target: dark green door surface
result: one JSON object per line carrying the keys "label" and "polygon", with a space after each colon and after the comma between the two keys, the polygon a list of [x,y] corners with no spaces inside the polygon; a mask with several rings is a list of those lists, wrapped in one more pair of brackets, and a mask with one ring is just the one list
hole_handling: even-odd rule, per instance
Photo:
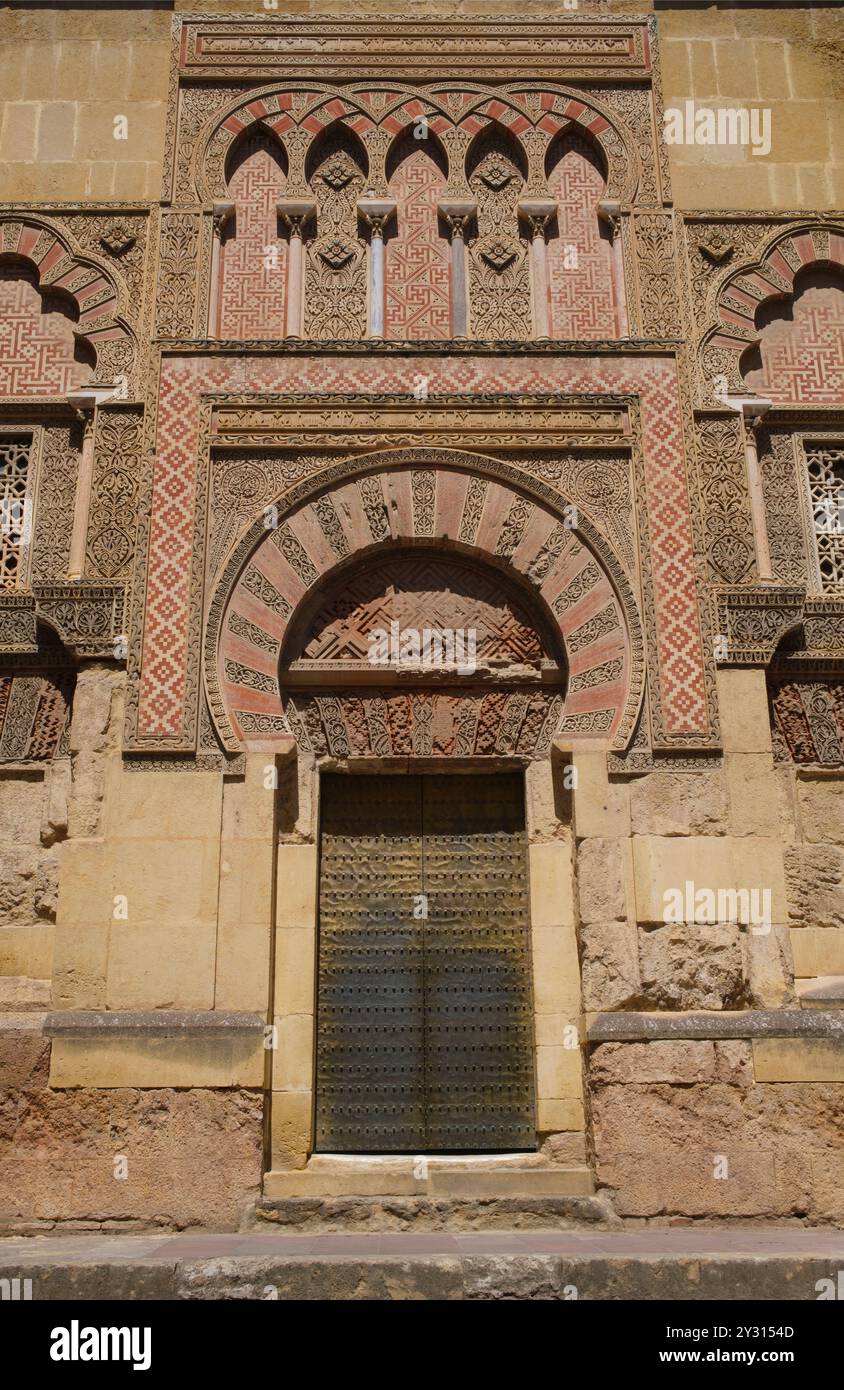
{"label": "dark green door surface", "polygon": [[526,845],[522,780],[519,773],[475,776],[326,775],[322,778],[316,1132],[318,1150],[336,1152],[413,1152],[515,1150],[535,1147],[533,1059]]}

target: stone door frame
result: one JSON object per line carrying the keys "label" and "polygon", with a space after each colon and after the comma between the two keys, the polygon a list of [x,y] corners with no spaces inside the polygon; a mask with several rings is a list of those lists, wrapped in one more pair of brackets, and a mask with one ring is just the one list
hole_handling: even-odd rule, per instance
{"label": "stone door frame", "polygon": [[[579,965],[573,895],[573,844],[570,818],[553,823],[563,792],[565,764],[556,753],[547,759],[526,764],[523,759],[406,759],[400,772],[394,760],[361,760],[342,769],[352,776],[357,772],[382,772],[384,776],[427,771],[484,774],[517,768],[524,769],[528,855],[536,1091],[537,1144],[548,1134],[584,1130],[581,1048],[582,1025]],[[314,1151],[316,1066],[316,986],[318,962],[319,810],[321,772],[338,770],[333,759],[307,760],[296,757],[300,804],[308,803],[313,834],[310,844],[283,839],[277,846],[275,886],[274,978],[272,1014],[276,1045],[271,1054],[270,1168],[274,1170],[305,1168]],[[562,1042],[570,1025],[577,1045],[566,1047]]]}

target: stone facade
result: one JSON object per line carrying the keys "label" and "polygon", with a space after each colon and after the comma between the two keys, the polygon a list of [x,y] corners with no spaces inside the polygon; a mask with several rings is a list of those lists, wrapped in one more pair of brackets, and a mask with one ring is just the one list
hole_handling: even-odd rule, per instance
{"label": "stone facade", "polygon": [[[583,1198],[590,1218],[771,1218],[840,1223],[844,1081],[844,377],[844,167],[841,15],[822,6],[700,10],[603,0],[459,10],[430,3],[412,21],[379,0],[325,14],[306,3],[246,15],[239,3],[80,12],[44,7],[3,13],[0,235],[0,1228],[238,1226],[254,1205],[335,1199]],[[315,1150],[321,776],[447,772],[524,776],[536,1136],[529,1152],[477,1161],[360,1157],[343,1168]],[[666,111],[688,106],[767,110],[771,148],[667,142]],[[373,664],[371,632],[393,628],[476,633],[473,669]]]}

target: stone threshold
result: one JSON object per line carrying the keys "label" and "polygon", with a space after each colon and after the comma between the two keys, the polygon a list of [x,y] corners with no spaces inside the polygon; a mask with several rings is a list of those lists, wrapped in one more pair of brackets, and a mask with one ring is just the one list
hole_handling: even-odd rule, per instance
{"label": "stone threshold", "polygon": [[261,1033],[266,1026],[266,1020],[258,1013],[207,1010],[203,1011],[152,1010],[146,1011],[67,1011],[53,1011],[46,1016],[43,1031],[46,1036],[54,1038],[73,1038],[120,1034],[183,1035],[190,1032],[231,1035]]}
{"label": "stone threshold", "polygon": [[456,1199],[465,1198],[481,1199],[591,1196],[594,1190],[592,1175],[586,1164],[556,1166],[545,1163],[510,1167],[494,1156],[489,1162],[482,1156],[461,1162],[439,1157],[420,1156],[382,1162],[364,1159],[356,1164],[308,1167],[296,1170],[272,1170],[264,1176],[263,1193],[264,1199],[307,1198],[366,1198],[399,1197]]}
{"label": "stone threshold", "polygon": [[844,1010],[805,1009],[755,1010],[722,1012],[692,1011],[681,1013],[599,1013],[591,1017],[587,1034],[589,1043],[660,1040],[725,1040],[777,1038],[805,1038],[844,1042]]}

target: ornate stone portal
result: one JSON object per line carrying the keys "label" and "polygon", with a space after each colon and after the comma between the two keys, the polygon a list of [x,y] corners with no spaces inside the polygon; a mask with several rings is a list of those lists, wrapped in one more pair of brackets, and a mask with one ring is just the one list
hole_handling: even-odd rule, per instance
{"label": "ornate stone portal", "polygon": [[[183,1171],[231,1171],[233,1197],[213,1196],[222,1221],[247,1197],[283,1200],[322,1191],[314,1147],[358,1148],[333,1086],[364,1068],[367,999],[391,970],[390,941],[359,932],[399,924],[415,991],[413,1070],[423,1098],[406,1130],[410,1148],[478,1147],[468,1063],[448,1091],[450,1034],[429,1096],[425,1028],[478,1028],[488,1005],[509,1057],[484,1057],[484,1088],[507,1093],[494,1146],[542,1151],[524,1169],[557,1195],[605,1189],[622,1215],[792,1213],[824,1220],[840,1210],[820,1159],[804,1182],[780,1181],[800,1146],[780,1108],[786,1085],[811,1117],[821,1159],[831,1113],[818,1088],[844,1084],[834,1017],[800,1003],[840,1002],[844,973],[842,528],[844,217],[832,211],[752,214],[674,209],[662,109],[658,19],[592,13],[549,20],[392,20],[389,41],[378,21],[175,14],[162,198],[154,202],[0,207],[0,658],[0,786],[24,809],[2,847],[1,977],[50,982],[50,1076],[41,1099],[48,1136],[85,1125],[102,1138],[119,1124],[144,1181],[116,1196],[92,1158],[76,1188],[59,1174],[50,1195],[58,1216],[207,1219],[182,1175],[164,1195],[143,1167],[156,1095],[192,1147]],[[352,1051],[333,1067],[349,980],[360,990]],[[736,1137],[737,1188],[711,1180],[711,1149]],[[19,1186],[22,1223],[41,1210],[35,1159]],[[419,981],[428,950],[443,991],[435,1021]],[[702,1118],[716,1087],[729,1118],[717,1143]],[[427,930],[413,900],[425,898],[428,842],[436,912]],[[490,985],[490,955],[518,963]],[[763,922],[743,910],[757,891],[767,905]],[[666,900],[682,890],[680,919],[666,918]],[[324,950],[335,927],[347,957]],[[511,809],[485,825],[485,804]],[[470,896],[488,912],[468,923]]]}

